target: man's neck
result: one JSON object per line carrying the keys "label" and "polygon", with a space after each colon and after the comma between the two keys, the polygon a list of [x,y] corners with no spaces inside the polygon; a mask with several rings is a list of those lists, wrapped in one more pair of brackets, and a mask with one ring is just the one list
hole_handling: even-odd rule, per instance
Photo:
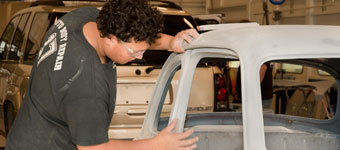
{"label": "man's neck", "polygon": [[99,32],[97,28],[97,24],[94,22],[87,22],[83,27],[83,33],[86,39],[90,44],[96,51],[100,59],[101,63],[106,63],[106,59],[105,55],[101,50],[101,48],[99,42],[101,41],[101,37],[99,36]]}

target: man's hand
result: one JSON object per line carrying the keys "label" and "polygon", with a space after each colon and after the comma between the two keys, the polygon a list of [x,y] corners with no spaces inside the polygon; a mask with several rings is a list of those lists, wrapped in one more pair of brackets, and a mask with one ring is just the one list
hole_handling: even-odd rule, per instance
{"label": "man's hand", "polygon": [[183,133],[172,133],[173,128],[174,130],[175,125],[175,121],[173,121],[168,127],[164,129],[156,136],[150,139],[135,140],[129,141],[131,140],[110,140],[109,142],[101,144],[96,145],[84,146],[77,145],[78,150],[191,150],[196,149],[197,145],[195,144],[198,140],[198,137],[187,139],[193,132],[193,130],[189,130]]}
{"label": "man's hand", "polygon": [[188,138],[194,132],[193,130],[189,130],[183,133],[172,133],[173,128],[174,130],[175,125],[175,121],[173,121],[169,126],[161,131],[157,136],[152,139],[155,145],[154,148],[154,150],[191,150],[196,149],[197,145],[195,144],[198,140],[198,137],[197,137],[190,139],[185,139]]}
{"label": "man's hand", "polygon": [[260,70],[260,80],[261,84],[263,80],[264,79],[267,68],[267,65],[266,64],[262,64]]}
{"label": "man's hand", "polygon": [[169,46],[171,50],[175,52],[180,53],[184,52],[184,49],[181,47],[184,41],[188,43],[191,43],[193,40],[194,39],[198,38],[199,36],[198,32],[194,29],[186,29],[188,30],[184,30],[176,34],[176,35],[170,42],[170,46]]}

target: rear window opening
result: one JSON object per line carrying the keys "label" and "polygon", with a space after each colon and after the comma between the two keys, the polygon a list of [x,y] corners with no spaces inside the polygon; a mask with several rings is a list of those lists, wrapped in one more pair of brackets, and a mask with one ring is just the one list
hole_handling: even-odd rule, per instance
{"label": "rear window opening", "polygon": [[[315,65],[316,60],[310,60],[314,65],[305,60],[283,60],[266,62],[261,66],[266,66],[263,78],[259,87],[261,91],[263,111],[265,116],[269,116],[269,120],[265,118],[265,126],[271,126],[275,117],[284,115],[288,121],[290,116],[300,118],[305,118],[317,120],[330,120],[336,115],[338,95],[338,77],[334,70],[329,67],[321,65]],[[226,123],[230,125],[240,125],[242,118],[241,114],[242,110],[242,97],[240,92],[239,69],[240,64],[239,60],[215,58],[204,58],[199,61],[193,79],[189,103],[187,110],[187,127],[192,126],[190,119],[196,120],[198,118],[218,115],[222,117],[233,117],[233,121],[227,121],[221,124]],[[171,98],[175,98],[180,71],[180,66],[174,76],[171,82],[171,93],[174,94]],[[170,112],[161,113],[161,117],[159,129],[161,130],[166,123]],[[201,71],[200,64],[209,64],[205,71]],[[210,78],[204,74],[210,69],[214,76]],[[211,88],[213,95],[208,96],[204,94]],[[208,125],[215,121],[209,122],[204,122]],[[222,112],[220,115],[213,112]],[[207,83],[204,81],[211,81],[211,83]],[[174,100],[170,99],[170,104]],[[261,78],[261,70],[259,72]],[[168,108],[163,110],[171,110]]]}
{"label": "rear window opening", "polygon": [[[326,121],[334,118],[336,114],[338,95],[338,71],[331,68],[335,66],[315,65],[315,61],[321,63],[316,59],[314,60],[290,60],[270,61],[263,64],[267,66],[263,79],[271,81],[269,87],[258,85],[262,93],[269,93],[270,102],[266,103],[264,98],[262,101],[264,118],[264,128],[267,148],[272,149],[285,137],[289,137],[285,143],[303,142],[300,140],[305,139],[305,142],[311,144],[306,147],[315,147],[315,140],[325,143],[329,141],[335,142],[339,141],[336,137],[336,131],[327,128],[320,123],[320,120]],[[237,148],[242,148],[243,142],[242,111],[242,101],[235,91],[237,87],[237,79],[240,61],[229,59],[209,59],[200,59],[200,64],[215,63],[216,70],[211,85],[204,83],[200,76],[204,76],[199,67],[196,68],[192,84],[191,92],[189,98],[189,103],[186,112],[186,117],[184,125],[184,131],[191,128],[195,130],[194,135],[200,136],[200,146],[213,141]],[[171,107],[164,104],[158,125],[158,131],[161,131],[168,123]],[[175,98],[177,80],[181,71],[179,67],[172,79],[170,88],[174,88],[172,91]],[[207,97],[204,93],[213,87],[215,91],[213,96]],[[325,129],[335,133],[321,134]],[[224,64],[220,61],[210,62],[207,60],[223,60]],[[277,71],[285,69],[293,71]],[[298,149],[293,146],[289,146],[293,149]],[[207,81],[207,76],[203,78]],[[265,79],[266,76],[271,78]],[[170,102],[174,101],[170,98]],[[339,145],[335,143],[333,146]],[[261,69],[258,73],[261,74]]]}

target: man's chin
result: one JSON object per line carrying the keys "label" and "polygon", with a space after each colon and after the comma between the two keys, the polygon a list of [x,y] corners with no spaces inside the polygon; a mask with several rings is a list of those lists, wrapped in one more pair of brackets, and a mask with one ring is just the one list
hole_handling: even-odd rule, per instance
{"label": "man's chin", "polygon": [[129,63],[127,62],[132,62],[130,61],[117,61],[115,63],[124,65],[125,64]]}

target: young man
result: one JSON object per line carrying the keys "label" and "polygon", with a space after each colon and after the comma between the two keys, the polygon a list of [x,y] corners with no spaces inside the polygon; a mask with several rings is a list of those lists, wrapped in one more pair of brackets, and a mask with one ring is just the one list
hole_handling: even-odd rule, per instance
{"label": "young man", "polygon": [[7,138],[6,150],[112,150],[116,149],[121,150],[126,149],[130,150],[137,149],[159,150],[168,149],[195,149],[198,138],[187,139],[193,132],[192,130],[182,133],[175,134],[170,131],[174,128],[174,122],[153,138],[135,141],[108,140],[108,129],[114,110],[116,94],[116,72],[115,63],[123,64],[136,59],[141,59],[146,49],[168,49],[178,52],[184,52],[180,45],[183,39],[190,43],[190,38],[196,38],[199,34],[194,30],[186,30],[179,33],[174,37],[162,34],[161,14],[157,10],[150,8],[146,0],[113,0],[104,5],[101,11],[93,7],[80,8],[67,14],[49,29],[37,58],[33,66],[26,95],[20,110]]}

